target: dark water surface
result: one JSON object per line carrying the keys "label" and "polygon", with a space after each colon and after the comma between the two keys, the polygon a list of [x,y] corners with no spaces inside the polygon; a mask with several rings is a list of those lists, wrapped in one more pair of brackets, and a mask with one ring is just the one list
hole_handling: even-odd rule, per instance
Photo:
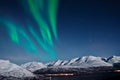
{"label": "dark water surface", "polygon": [[108,74],[101,74],[97,75],[99,74],[86,75],[82,75],[70,76],[62,77],[64,76],[60,77],[52,77],[51,80],[120,80],[120,73],[116,73],[112,74],[114,73],[110,73]]}

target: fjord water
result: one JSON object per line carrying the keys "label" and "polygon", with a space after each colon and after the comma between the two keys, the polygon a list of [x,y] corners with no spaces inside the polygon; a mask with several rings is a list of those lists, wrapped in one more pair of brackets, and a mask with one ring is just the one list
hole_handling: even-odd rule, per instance
{"label": "fjord water", "polygon": [[55,77],[51,77],[51,80],[120,80],[120,73],[102,73],[98,74],[94,73],[95,74],[84,74],[73,76],[69,76]]}

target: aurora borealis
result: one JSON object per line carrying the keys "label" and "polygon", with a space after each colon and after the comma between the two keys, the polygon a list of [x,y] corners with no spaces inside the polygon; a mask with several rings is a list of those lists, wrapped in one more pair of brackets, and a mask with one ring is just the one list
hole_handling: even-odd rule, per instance
{"label": "aurora borealis", "polygon": [[43,62],[58,60],[58,59],[63,60],[70,59],[75,57],[88,56],[90,55],[95,56],[108,57],[114,55],[120,55],[120,5],[120,1],[118,0],[0,0],[0,59],[6,59],[11,61],[15,63],[22,63],[30,61],[45,61]]}
{"label": "aurora borealis", "polygon": [[[18,3],[23,3],[20,5],[23,5],[23,9],[26,9],[26,6],[28,10],[27,10],[28,12],[36,23],[36,24],[39,29],[39,34],[41,34],[41,37],[37,34],[34,28],[34,27],[29,20],[26,19],[25,23],[28,28],[29,32],[32,36],[39,46],[39,48],[42,48],[44,52],[48,53],[46,54],[41,54],[41,53],[37,48],[36,44],[32,40],[28,34],[23,27],[21,27],[22,25],[15,21],[11,19],[7,18],[4,18],[2,15],[3,19],[2,21],[1,19],[1,23],[5,25],[6,29],[8,30],[8,34],[10,38],[14,43],[18,44],[18,46],[23,46],[28,52],[31,51],[32,51],[32,55],[35,55],[39,57],[40,59],[45,60],[52,60],[56,58],[57,54],[54,48],[53,38],[54,37],[56,41],[58,39],[56,27],[57,27],[56,24],[57,8],[58,4],[58,0],[46,0],[46,3],[45,0],[25,0],[27,1],[21,0],[22,1]],[[43,13],[46,14],[47,18],[44,18]],[[24,38],[25,43],[24,43],[20,40],[23,40]],[[43,7],[48,7],[46,8]],[[48,23],[47,21],[48,18]],[[49,23],[50,25],[47,24]],[[53,36],[52,35],[53,32]],[[45,11],[47,12],[44,12]]]}

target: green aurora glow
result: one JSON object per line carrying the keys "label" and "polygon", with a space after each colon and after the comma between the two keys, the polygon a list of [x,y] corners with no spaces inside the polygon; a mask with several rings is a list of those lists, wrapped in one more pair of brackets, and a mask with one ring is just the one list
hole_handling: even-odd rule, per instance
{"label": "green aurora glow", "polygon": [[[37,47],[37,46],[27,33],[24,28],[22,28],[21,24],[19,24],[16,22],[10,19],[5,19],[1,21],[6,27],[8,31],[9,36],[12,41],[20,46],[23,46],[28,52],[32,51],[34,53],[30,54],[32,55],[32,54],[37,56],[41,58],[39,59],[46,60],[52,60],[56,58],[57,56],[57,54],[55,50],[54,45],[53,38],[58,39],[56,27],[56,19],[58,3],[58,0],[47,0],[48,7],[47,10],[48,12],[46,13],[48,16],[49,21],[51,26],[49,26],[45,18],[43,17],[41,12],[39,11],[44,11],[44,5],[45,7],[44,2],[46,1],[42,0],[27,0],[27,4],[29,5],[24,6],[26,5],[22,6],[25,8],[23,9],[27,9],[25,7],[27,6],[29,9],[28,10],[31,15],[31,18],[32,16],[34,20],[37,24],[39,28],[40,34],[41,32],[41,37],[37,34],[35,30],[33,25],[31,24],[27,24],[29,29],[30,34],[34,37],[35,40],[38,44],[41,49],[47,53],[49,54],[45,55],[47,54],[42,54]],[[22,37],[25,41],[27,43],[23,43],[21,40],[21,35]],[[52,35],[53,32],[53,37]]]}

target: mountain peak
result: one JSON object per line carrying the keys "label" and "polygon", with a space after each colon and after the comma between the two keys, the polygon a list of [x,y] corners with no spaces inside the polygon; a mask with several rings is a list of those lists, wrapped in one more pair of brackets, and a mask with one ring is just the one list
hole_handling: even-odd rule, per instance
{"label": "mountain peak", "polygon": [[[71,66],[84,67],[91,67],[104,66],[112,66],[112,64],[106,62],[106,59],[102,58],[103,57],[89,56],[82,56],[84,57],[79,57],[68,60],[58,60],[54,62],[50,62],[46,64],[49,64],[46,66],[50,67],[50,64],[52,68],[52,66],[54,67],[57,66],[55,67],[59,67],[62,66],[60,67],[67,66]],[[64,64],[63,65],[63,63],[64,63]]]}
{"label": "mountain peak", "polygon": [[27,62],[29,63],[22,64],[21,67],[23,67],[23,68],[28,70],[32,72],[35,72],[33,71],[40,69],[48,67],[47,66],[40,62]]}
{"label": "mountain peak", "polygon": [[7,60],[0,60],[0,75],[7,76],[20,77],[34,76],[32,73],[21,67],[15,64],[14,64]]}
{"label": "mountain peak", "polygon": [[107,61],[108,62],[112,64],[115,63],[119,63],[120,61],[120,56],[112,56],[108,58]]}

